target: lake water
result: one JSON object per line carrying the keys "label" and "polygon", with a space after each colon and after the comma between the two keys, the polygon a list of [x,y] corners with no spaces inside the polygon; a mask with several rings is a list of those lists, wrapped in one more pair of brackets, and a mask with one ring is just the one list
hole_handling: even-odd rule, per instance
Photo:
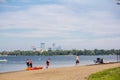
{"label": "lake water", "polygon": [[[8,72],[15,71],[23,70],[27,67],[26,64],[26,59],[28,58],[32,60],[33,64],[33,66],[43,66],[45,69],[46,64],[45,63],[48,58],[51,58],[50,64],[50,68],[65,67],[71,66],[75,66],[75,56],[73,55],[61,55],[63,56],[57,55],[59,56],[0,56],[0,60],[5,59],[9,60],[6,62],[0,62],[0,73],[4,72]],[[82,66],[80,65],[85,65],[94,64],[93,60],[97,60],[95,59],[99,57],[101,58],[104,58],[104,61],[109,62],[114,62],[118,61],[116,59],[116,55],[106,55],[102,56],[104,55],[101,55],[97,56],[79,56],[80,58],[80,64],[78,65]]]}

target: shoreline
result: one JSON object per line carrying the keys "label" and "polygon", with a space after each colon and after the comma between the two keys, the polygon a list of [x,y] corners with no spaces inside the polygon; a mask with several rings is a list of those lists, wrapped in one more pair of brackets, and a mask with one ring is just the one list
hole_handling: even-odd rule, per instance
{"label": "shoreline", "polygon": [[[68,56],[66,55],[67,56],[61,55],[59,55],[55,56],[21,56],[23,57],[19,56],[14,56],[16,57],[12,56],[2,57],[2,59],[6,59],[9,61],[5,63],[0,63],[0,68],[1,66],[0,73],[8,72],[17,71],[23,70],[27,67],[25,62],[27,58],[29,58],[33,60],[33,64],[34,68],[36,66],[41,66],[46,67],[46,66],[45,62],[48,57],[52,58],[51,59],[50,68],[54,68],[65,67],[74,66],[75,64],[75,57],[77,56],[71,55],[73,56],[69,55]],[[106,55],[96,55],[98,56],[94,55],[89,56],[87,55],[81,55],[80,58],[80,64],[79,64],[80,66],[94,64],[94,59],[95,61],[98,57],[103,58],[104,58],[104,62],[113,62],[117,61],[116,58],[116,56],[114,55],[111,56],[110,54],[110,56]]]}
{"label": "shoreline", "polygon": [[[82,65],[77,65],[77,66],[81,67],[79,66],[91,66],[98,65],[109,64],[120,63],[120,62],[107,62],[109,63],[98,64],[94,64]],[[0,72],[0,74],[11,73],[24,71],[27,71],[23,69],[23,70],[10,71],[6,72]],[[51,69],[63,68],[70,67],[75,67],[76,65],[73,66],[69,66],[59,67],[48,68]],[[45,68],[43,67],[43,69],[47,69]]]}
{"label": "shoreline", "polygon": [[91,65],[79,66],[65,67],[57,68],[53,68],[38,70],[28,71],[24,70],[20,71],[10,72],[0,73],[0,79],[3,80],[34,80],[32,79],[37,80],[84,80],[90,75],[93,73],[106,69],[110,68],[119,67],[120,67],[120,61],[119,63],[115,62],[117,63],[112,63],[102,64],[98,65],[98,64]]}

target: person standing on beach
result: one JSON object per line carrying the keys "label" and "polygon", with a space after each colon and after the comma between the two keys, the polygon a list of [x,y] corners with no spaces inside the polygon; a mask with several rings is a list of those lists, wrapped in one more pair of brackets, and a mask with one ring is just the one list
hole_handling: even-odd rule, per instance
{"label": "person standing on beach", "polygon": [[76,59],[76,65],[80,64],[79,63],[79,56],[77,54]]}
{"label": "person standing on beach", "polygon": [[26,64],[28,69],[30,67],[29,63],[29,59],[26,59]]}
{"label": "person standing on beach", "polygon": [[46,62],[46,68],[48,68],[50,64],[50,58],[48,58],[48,60]]}
{"label": "person standing on beach", "polygon": [[29,63],[30,68],[32,68],[32,60],[30,58]]}

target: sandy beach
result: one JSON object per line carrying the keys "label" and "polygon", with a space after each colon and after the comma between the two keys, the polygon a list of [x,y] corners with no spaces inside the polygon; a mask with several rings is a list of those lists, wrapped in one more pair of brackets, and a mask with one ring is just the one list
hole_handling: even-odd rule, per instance
{"label": "sandy beach", "polygon": [[15,72],[10,72],[4,73],[0,73],[0,80],[86,80],[89,75],[91,74],[105,69],[112,68],[120,66],[120,63],[110,63],[112,64],[107,64],[95,65],[79,66],[68,67],[58,68],[45,69],[39,70],[25,71],[26,70]]}

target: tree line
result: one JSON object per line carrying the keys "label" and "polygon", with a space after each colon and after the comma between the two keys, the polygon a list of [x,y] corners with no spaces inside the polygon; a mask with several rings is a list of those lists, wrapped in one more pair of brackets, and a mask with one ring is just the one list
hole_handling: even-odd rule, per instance
{"label": "tree line", "polygon": [[0,55],[9,55],[24,56],[30,56],[39,55],[37,56],[42,55],[120,55],[120,49],[118,50],[113,49],[107,50],[103,49],[99,49],[89,50],[85,49],[83,50],[57,50],[51,51],[53,50],[43,51],[23,51],[19,50],[11,51],[4,51],[0,52]]}

